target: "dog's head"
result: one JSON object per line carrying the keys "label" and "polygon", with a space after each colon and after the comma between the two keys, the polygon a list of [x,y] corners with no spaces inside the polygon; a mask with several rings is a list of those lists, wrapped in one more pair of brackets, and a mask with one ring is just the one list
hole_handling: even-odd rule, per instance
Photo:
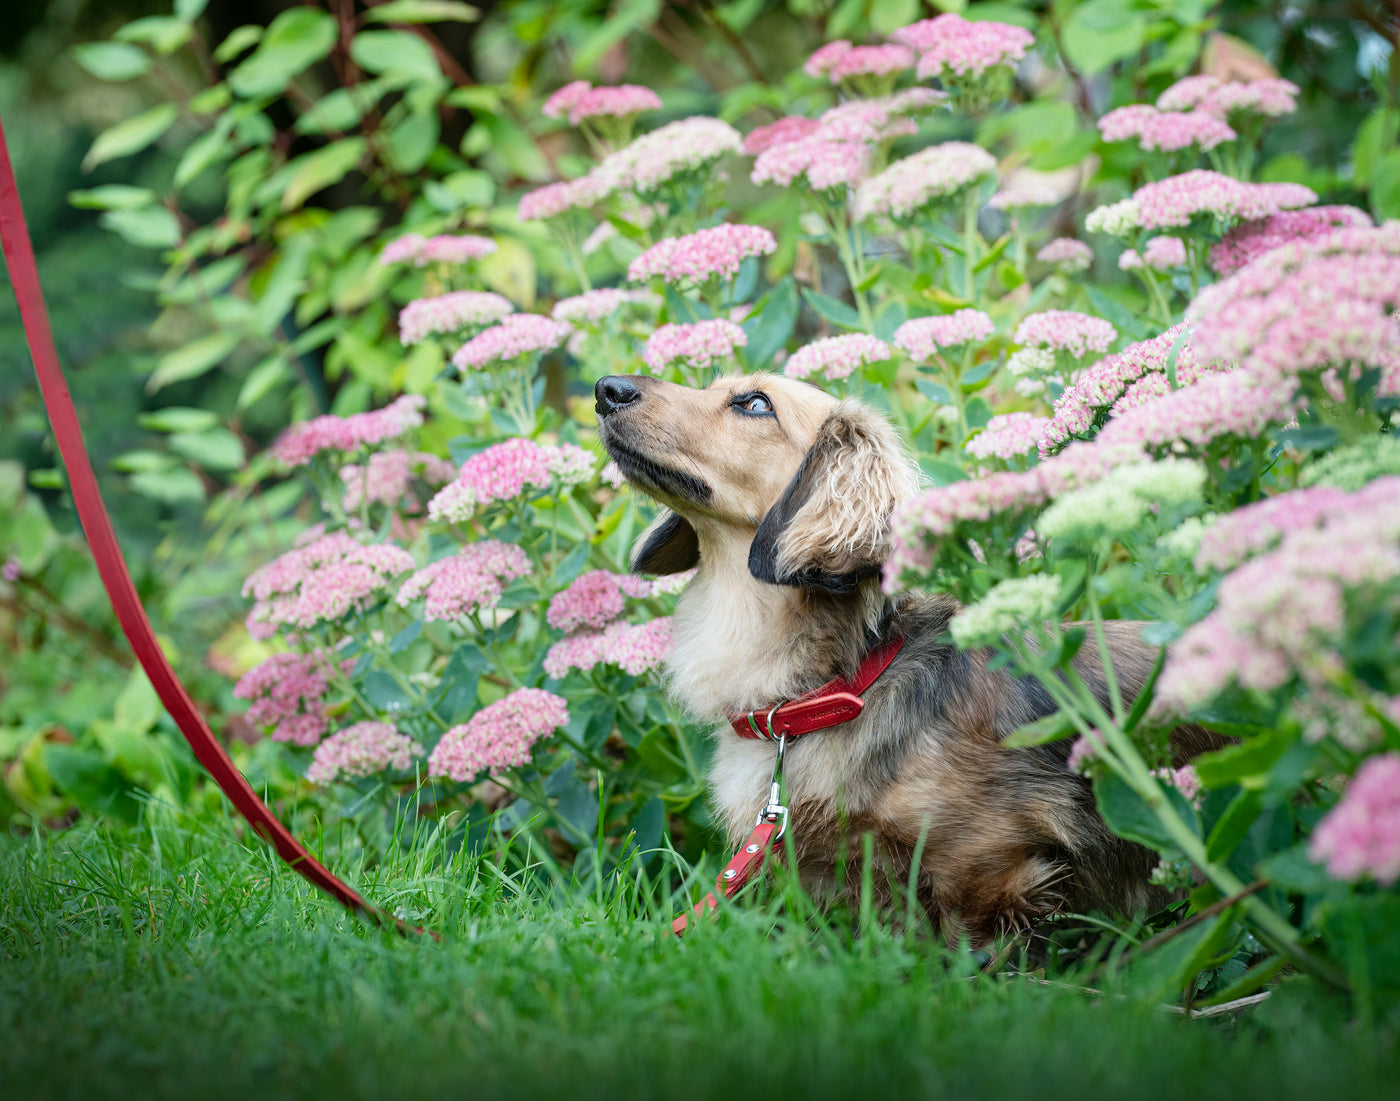
{"label": "dog's head", "polygon": [[918,489],[918,473],[887,420],[855,401],[840,401],[805,383],[767,374],[726,377],[699,391],[646,376],[607,376],[594,387],[602,441],[629,481],[670,509],[645,533],[634,556],[633,568],[640,572],[667,573],[689,569],[699,562],[701,540],[696,530],[713,531],[716,539],[750,536],[748,562],[752,576],[769,583],[847,592],[878,571],[890,552],[889,517],[895,506]]}

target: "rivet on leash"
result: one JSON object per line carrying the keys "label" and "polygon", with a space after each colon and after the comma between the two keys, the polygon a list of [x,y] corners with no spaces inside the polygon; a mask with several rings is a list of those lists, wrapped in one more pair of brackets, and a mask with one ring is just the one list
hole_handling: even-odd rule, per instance
{"label": "rivet on leash", "polygon": [[759,846],[756,844],[751,844],[745,848],[744,852],[751,854],[757,853],[759,850]]}
{"label": "rivet on leash", "polygon": [[[724,879],[733,879],[737,873],[734,869],[726,869],[723,874]],[[750,851],[756,851],[757,846],[751,846]]]}

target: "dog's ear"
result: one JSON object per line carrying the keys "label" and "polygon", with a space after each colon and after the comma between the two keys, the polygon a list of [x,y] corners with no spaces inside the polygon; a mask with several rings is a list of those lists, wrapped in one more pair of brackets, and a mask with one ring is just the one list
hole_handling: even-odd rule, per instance
{"label": "dog's ear", "polygon": [[684,518],[668,510],[663,510],[655,522],[643,533],[635,548],[631,565],[632,572],[663,575],[681,573],[696,567],[699,561],[699,547],[695,530]]}
{"label": "dog's ear", "polygon": [[876,573],[892,551],[888,520],[895,506],[918,491],[918,471],[888,421],[855,401],[842,402],[827,418],[789,486],[761,521],[750,549],[749,568],[755,578],[769,583],[819,588],[838,593],[852,592],[860,581]]}

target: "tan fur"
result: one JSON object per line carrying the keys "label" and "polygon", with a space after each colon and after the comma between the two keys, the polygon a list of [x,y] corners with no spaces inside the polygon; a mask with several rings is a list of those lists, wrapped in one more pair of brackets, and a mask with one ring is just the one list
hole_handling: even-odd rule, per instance
{"label": "tan fur", "polygon": [[[698,559],[697,575],[677,602],[667,688],[693,716],[710,721],[793,698],[837,675],[851,676],[875,639],[904,635],[905,649],[865,696],[866,709],[852,722],[796,740],[788,749],[786,793],[799,868],[812,888],[836,887],[839,866],[857,876],[860,833],[874,835],[876,893],[887,902],[899,898],[910,875],[924,910],[950,937],[966,931],[977,942],[1029,924],[1062,906],[1127,910],[1145,902],[1152,854],[1113,837],[1097,816],[1087,783],[1064,768],[1065,745],[1015,751],[1001,745],[1006,734],[1052,708],[1036,685],[987,668],[987,653],[957,651],[943,640],[956,603],[941,596],[884,596],[876,570],[889,554],[888,520],[894,506],[917,490],[917,470],[891,425],[871,410],[777,375],[726,377],[699,391],[644,377],[626,378],[628,402],[610,407],[598,383],[602,440],[634,485],[672,510],[642,537],[639,564],[678,570]],[[744,838],[765,801],[774,752],[772,744],[738,738],[726,724],[718,726],[710,776],[712,800],[732,844]],[[1131,624],[1109,624],[1108,643],[1125,700],[1140,690],[1153,661]],[[1106,699],[1101,660],[1092,641],[1074,659],[1080,676]],[[771,399],[775,416],[744,416],[734,404],[755,391]],[[1216,741],[1189,728],[1176,737],[1183,759]],[[910,868],[922,835],[922,860]]]}

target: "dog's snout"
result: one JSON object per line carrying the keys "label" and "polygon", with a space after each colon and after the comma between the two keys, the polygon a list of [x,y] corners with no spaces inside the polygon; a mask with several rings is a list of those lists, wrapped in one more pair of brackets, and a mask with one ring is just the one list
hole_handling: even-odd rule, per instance
{"label": "dog's snout", "polygon": [[595,384],[595,410],[601,418],[635,403],[641,398],[641,391],[635,383],[623,376],[605,376]]}

